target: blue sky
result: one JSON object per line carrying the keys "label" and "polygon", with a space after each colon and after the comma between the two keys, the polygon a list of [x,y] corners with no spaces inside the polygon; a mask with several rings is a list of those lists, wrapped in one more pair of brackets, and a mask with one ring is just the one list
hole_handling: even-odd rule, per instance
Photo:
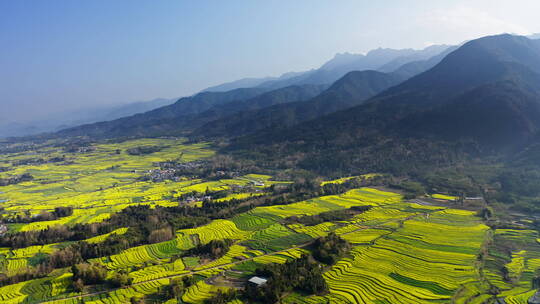
{"label": "blue sky", "polygon": [[451,44],[485,35],[506,32],[525,34],[540,32],[537,14],[540,9],[540,1],[496,1],[492,0],[460,1],[395,0],[377,1],[345,0],[297,0],[293,1],[231,0],[224,1],[166,0],[53,0],[41,1],[19,0],[0,0],[0,120],[18,121],[46,115],[60,110],[153,99],[159,97],[169,98],[189,95],[209,86],[241,78],[275,75],[290,71],[301,71],[317,67],[339,52],[361,53],[379,47],[404,48],[422,48],[430,44]]}

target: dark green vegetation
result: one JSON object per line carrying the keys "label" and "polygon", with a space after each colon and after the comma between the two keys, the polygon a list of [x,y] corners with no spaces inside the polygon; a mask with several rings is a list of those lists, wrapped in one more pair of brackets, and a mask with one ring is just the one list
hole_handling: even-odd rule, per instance
{"label": "dark green vegetation", "polygon": [[318,96],[310,100],[277,105],[259,110],[243,111],[231,116],[215,120],[204,125],[194,132],[195,136],[215,137],[220,136],[237,136],[252,133],[258,130],[274,127],[290,127],[302,122],[317,118],[330,113],[360,104],[369,98],[398,83],[404,79],[399,76],[373,71],[365,71],[361,72],[350,72]]}
{"label": "dark green vegetation", "polygon": [[333,265],[348,252],[351,248],[351,244],[334,233],[331,233],[326,236],[316,239],[313,245],[313,257],[318,261],[324,263],[328,265]]}
{"label": "dark green vegetation", "polygon": [[447,186],[456,195],[464,194],[479,195],[478,182],[499,190],[505,195],[490,193],[496,200],[523,210],[533,209],[539,195],[532,184],[538,184],[540,151],[540,41],[516,36],[503,35],[483,38],[469,42],[449,54],[433,68],[385,91],[360,105],[322,117],[288,127],[279,126],[234,139],[223,151],[260,162],[272,162],[276,167],[286,164],[321,174],[339,177],[362,172],[386,172],[398,176],[407,176],[425,184],[433,181],[432,176],[453,176]]}
{"label": "dark green vegetation", "polygon": [[268,282],[260,287],[255,285],[247,285],[245,291],[245,295],[250,302],[261,303],[277,303],[283,294],[287,292],[296,291],[304,292],[308,294],[323,294],[328,291],[328,287],[322,276],[320,265],[312,260],[309,255],[305,255],[300,258],[283,264],[270,264],[256,270],[255,274],[261,277],[268,278]]}
{"label": "dark green vegetation", "polygon": [[32,180],[33,178],[33,176],[27,173],[24,174],[7,178],[0,178],[0,186],[6,186],[16,184],[23,182]]}
{"label": "dark green vegetation", "polygon": [[420,286],[427,289],[432,291],[437,294],[446,295],[452,295],[453,293],[452,291],[433,283],[433,282],[426,281],[422,281],[407,277],[404,276],[397,273],[391,273],[389,276],[397,281],[405,283],[409,285],[416,286]]}
{"label": "dark green vegetation", "polygon": [[27,223],[41,221],[46,221],[55,220],[59,218],[64,217],[71,216],[73,213],[73,207],[57,207],[51,212],[43,211],[37,215],[32,216],[28,213],[24,214],[25,215],[18,214],[15,216],[11,216],[1,217],[1,221],[5,223]]}
{"label": "dark green vegetation", "polygon": [[[303,85],[273,88],[269,86],[225,92],[207,92],[179,100],[176,104],[141,115],[66,131],[59,135],[86,135],[99,137],[181,134],[192,132],[193,138],[224,137],[232,142],[221,150],[225,153],[232,153],[238,161],[236,167],[204,169],[207,176],[218,171],[230,172],[248,164],[247,158],[260,169],[295,168],[335,177],[366,172],[385,172],[400,176],[407,176],[424,184],[434,184],[432,176],[453,176],[444,187],[455,195],[481,195],[477,184],[496,185],[504,195],[492,193],[493,199],[524,211],[536,209],[533,203],[540,195],[534,186],[538,180],[540,109],[539,105],[540,61],[539,41],[516,36],[502,35],[473,40],[460,47],[451,48],[426,60],[410,61],[395,69],[399,60],[388,65],[387,73],[365,71],[348,73],[319,95],[324,85]],[[419,74],[405,81],[407,69]]]}
{"label": "dark green vegetation", "polygon": [[106,278],[107,272],[106,268],[102,265],[98,264],[90,264],[82,263],[80,264],[76,264],[72,266],[73,280],[74,289],[78,291],[82,291],[84,285],[88,285],[99,284],[104,282]]}
{"label": "dark green vegetation", "polygon": [[[174,230],[197,227],[207,224],[216,219],[228,219],[259,206],[268,206],[292,203],[323,195],[332,195],[342,193],[350,189],[382,182],[385,178],[375,177],[368,179],[353,179],[341,184],[327,184],[323,186],[313,180],[306,180],[279,187],[270,187],[268,195],[244,199],[233,199],[223,202],[215,202],[211,200],[205,200],[200,207],[183,205],[175,207],[151,207],[147,205],[137,205],[128,207],[113,215],[108,219],[98,223],[54,226],[45,229],[19,232],[9,232],[0,236],[0,247],[21,248],[37,245],[44,245],[68,241],[69,245],[39,259],[36,268],[11,276],[0,276],[0,286],[47,276],[52,270],[79,264],[91,259],[115,255],[131,247],[168,241],[175,237]],[[226,254],[232,244],[232,240],[213,240],[207,244],[199,245],[183,253],[182,256],[197,256],[208,259],[216,259]],[[124,226],[128,228],[124,234],[110,234],[103,242],[91,243],[83,241],[96,235],[109,233]],[[60,206],[51,214],[66,215],[73,209]],[[360,213],[360,209],[353,208],[344,213]],[[119,275],[117,279],[123,282],[126,279]],[[210,192],[206,194],[213,194],[222,192]]]}
{"label": "dark green vegetation", "polygon": [[[250,142],[251,148],[263,145],[261,140],[264,136],[264,147],[260,147],[262,152],[266,147],[287,142],[284,150],[301,150],[305,147],[315,148],[311,154],[333,156],[332,151],[352,154],[351,158],[357,158],[364,148],[380,149],[384,152],[403,157],[406,153],[418,151],[412,145],[417,144],[423,149],[430,148],[454,154],[482,152],[489,149],[510,150],[533,140],[539,124],[538,101],[540,73],[540,51],[537,43],[523,37],[505,36],[483,38],[470,42],[449,55],[434,68],[384,92],[365,104],[296,126],[289,130],[271,130],[238,140],[238,149]],[[425,152],[417,156],[421,161]],[[440,159],[452,161],[450,156]],[[408,157],[401,162],[412,159]]]}
{"label": "dark green vegetation", "polygon": [[118,271],[112,274],[111,278],[107,278],[107,269],[102,264],[94,263],[89,264],[87,263],[79,263],[81,264],[76,264],[71,267],[71,271],[73,275],[72,282],[73,280],[73,289],[78,292],[83,291],[85,285],[93,285],[106,283],[114,287],[124,287],[132,284],[133,279],[129,277],[128,272],[124,271]]}
{"label": "dark green vegetation", "polygon": [[162,150],[167,147],[159,146],[138,146],[140,147],[136,147],[128,149],[126,152],[131,155],[141,155],[150,154],[156,152],[158,152]]}
{"label": "dark green vegetation", "polygon": [[238,295],[238,293],[236,290],[232,290],[224,292],[220,290],[219,290],[216,295],[204,301],[205,304],[225,304],[231,301],[236,299]]}
{"label": "dark green vegetation", "polygon": [[159,288],[158,292],[154,296],[160,301],[168,300],[171,299],[180,300],[186,289],[195,284],[197,280],[192,276],[185,276],[181,278],[175,278],[171,279],[170,283]]}
{"label": "dark green vegetation", "polygon": [[330,233],[328,236],[319,238],[315,240],[311,250],[313,254],[306,254],[296,259],[287,262],[283,264],[269,264],[259,268],[255,269],[254,274],[260,278],[264,278],[267,282],[263,284],[259,285],[247,282],[242,293],[238,294],[237,292],[220,293],[208,300],[204,303],[225,303],[236,298],[247,300],[248,303],[278,303],[283,296],[288,293],[293,291],[300,292],[306,295],[321,295],[328,292],[328,287],[323,277],[322,264],[331,265],[341,258],[351,249],[351,245],[334,233]]}
{"label": "dark green vegetation", "polygon": [[178,135],[195,128],[207,122],[230,115],[242,110],[254,110],[282,103],[305,100],[317,95],[327,86],[323,85],[304,85],[281,88],[268,93],[269,89],[257,88],[236,89],[228,92],[203,92],[191,97],[182,98],[175,103],[146,113],[107,122],[99,123],[68,129],[61,132],[61,136],[90,136],[98,138],[105,138],[131,136]]}
{"label": "dark green vegetation", "polygon": [[[474,40],[428,61],[407,64],[406,71],[430,69],[409,79],[406,73],[366,71],[350,72],[331,85],[302,85],[277,88],[250,88],[218,93],[205,92],[180,100],[176,104],[141,115],[63,131],[60,136],[86,135],[88,143],[108,137],[152,136],[189,134],[192,141],[213,139],[219,155],[201,161],[183,162],[182,157],[159,160],[155,170],[145,172],[136,180],[152,183],[198,179],[232,183],[229,190],[194,190],[175,197],[175,192],[167,192],[168,206],[130,206],[97,223],[53,226],[43,230],[11,231],[0,237],[0,246],[14,249],[65,242],[63,246],[50,254],[35,255],[30,262],[38,267],[2,279],[3,285],[40,277],[71,265],[81,265],[73,269],[75,289],[81,290],[89,284],[106,284],[119,287],[131,284],[130,278],[140,279],[143,271],[169,273],[195,269],[197,262],[183,264],[181,257],[222,262],[230,266],[245,258],[256,274],[270,280],[260,287],[247,286],[245,294],[216,292],[214,282],[197,281],[190,290],[213,295],[205,298],[208,303],[224,303],[237,297],[274,303],[291,294],[322,295],[333,287],[347,289],[351,269],[372,270],[363,277],[372,281],[357,289],[365,292],[377,284],[378,264],[388,272],[384,280],[415,290],[417,298],[429,293],[433,301],[453,298],[458,287],[468,288],[460,296],[483,295],[493,299],[515,289],[516,285],[538,281],[527,261],[537,260],[537,222],[531,220],[540,208],[540,42],[517,36],[501,35]],[[87,262],[95,258],[109,266],[118,263],[113,256],[139,245],[160,245],[173,255],[159,255],[171,258],[156,267],[146,265],[128,273],[118,270],[105,281],[99,267]],[[448,268],[456,277],[442,275],[438,283],[421,277],[411,265],[427,263],[425,250],[440,250],[437,263],[446,263],[453,254],[464,259],[463,265]],[[353,194],[349,199],[362,206],[350,208],[350,201],[339,210],[330,201],[344,198],[331,197],[322,202],[308,201],[295,210],[289,204],[364,186],[374,183],[379,189]],[[297,182],[266,187],[255,176],[248,187],[233,179],[255,172]],[[186,282],[175,281],[158,296],[176,298],[185,291]],[[159,154],[160,146],[140,146],[127,151],[132,157]],[[383,173],[369,178],[345,180],[321,185],[323,179],[360,175],[368,172]],[[67,209],[37,215],[37,221],[56,219],[68,216]],[[380,198],[380,192],[399,189],[410,202],[403,202],[398,194]],[[132,252],[135,258],[152,254],[157,247],[143,246],[141,252]],[[101,242],[84,241],[94,236],[106,234],[122,228],[126,233],[105,235]],[[260,267],[255,259],[270,261],[282,258],[287,262]],[[460,272],[478,277],[478,285],[468,284]],[[223,201],[214,201],[238,194],[262,194]],[[24,215],[10,223],[31,223],[34,218]],[[312,253],[304,256],[293,251],[265,256],[266,252],[292,250]],[[430,194],[446,194],[450,199],[435,200]],[[515,220],[524,216],[514,211],[531,213],[527,220]],[[301,212],[317,204],[319,212]],[[178,231],[195,227],[199,234]],[[468,244],[463,248],[451,245],[452,241]],[[518,240],[529,233],[526,245]],[[444,210],[448,206],[470,210]],[[407,254],[415,249],[423,255]],[[223,276],[239,276],[232,271]],[[489,280],[493,286],[480,286]],[[187,292],[184,298],[196,298]],[[519,294],[532,291],[526,287]],[[138,197],[134,204],[146,198]]]}
{"label": "dark green vegetation", "polygon": [[292,223],[299,223],[308,226],[312,226],[326,222],[330,221],[330,222],[346,220],[351,218],[357,214],[367,211],[372,207],[370,206],[356,206],[349,209],[343,210],[339,210],[324,212],[316,215],[299,217],[297,216],[292,216],[285,219],[285,223],[291,224]]}
{"label": "dark green vegetation", "polygon": [[201,244],[187,251],[182,255],[187,256],[198,256],[202,258],[211,259],[216,259],[221,257],[226,254],[229,250],[234,241],[229,239],[225,239],[223,240],[211,240],[209,243],[202,245]]}

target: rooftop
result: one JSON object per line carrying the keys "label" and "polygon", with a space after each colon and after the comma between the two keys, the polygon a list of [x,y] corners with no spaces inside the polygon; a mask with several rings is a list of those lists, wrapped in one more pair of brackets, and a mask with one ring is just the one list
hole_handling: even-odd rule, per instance
{"label": "rooftop", "polygon": [[253,283],[257,285],[262,285],[266,283],[267,281],[267,279],[256,276],[255,276],[251,278],[247,281]]}

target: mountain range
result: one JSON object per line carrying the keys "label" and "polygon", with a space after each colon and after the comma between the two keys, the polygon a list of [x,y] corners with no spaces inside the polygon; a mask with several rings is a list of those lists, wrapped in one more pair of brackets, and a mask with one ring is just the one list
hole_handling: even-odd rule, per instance
{"label": "mountain range", "polygon": [[[411,49],[403,49],[399,50],[391,49],[384,49],[380,48],[369,52],[365,55],[361,54],[338,54],[331,60],[324,64],[318,69],[303,73],[297,76],[281,80],[274,80],[263,83],[259,86],[274,88],[295,84],[295,85],[304,84],[329,84],[335,82],[346,74],[351,71],[376,70],[383,68],[397,60],[401,60],[403,64],[418,60],[431,58],[434,48],[442,52],[447,46],[439,46],[418,51]],[[387,72],[392,72],[393,70],[386,68]],[[400,65],[395,68],[399,68]]]}
{"label": "mountain range", "polygon": [[[273,157],[284,157],[293,153],[303,153],[310,166],[316,163],[319,168],[349,166],[352,171],[357,170],[396,168],[447,161],[460,152],[497,154],[520,151],[539,141],[540,119],[540,40],[532,40],[525,37],[508,35],[497,35],[470,41],[449,54],[439,63],[429,70],[388,89],[359,105],[287,128],[270,128],[236,139],[231,150],[266,151],[268,146],[279,146],[273,153]],[[374,162],[374,153],[388,161],[377,168]],[[373,161],[366,166],[365,159]],[[274,152],[281,151],[285,154],[278,155]]]}
{"label": "mountain range", "polygon": [[112,120],[136,114],[145,112],[174,103],[176,99],[169,99],[159,98],[148,101],[141,101],[117,105],[86,108],[72,111],[61,111],[42,119],[37,119],[25,122],[6,122],[0,123],[0,138],[4,137],[23,136],[31,135],[46,132],[56,132],[60,130],[85,124]]}
{"label": "mountain range", "polygon": [[[245,134],[271,125],[275,123],[281,124],[280,119],[287,119],[286,125],[293,125],[299,122],[315,118],[354,105],[411,76],[431,67],[442,59],[442,54],[450,47],[441,45],[429,47],[423,50],[406,49],[402,50],[382,49],[372,50],[365,55],[349,54],[337,55],[318,69],[300,73],[287,73],[276,79],[245,79],[206,89],[196,95],[179,99],[174,104],[144,113],[109,121],[69,128],[60,132],[62,136],[85,136],[102,137],[174,135],[184,135],[191,131],[195,130],[194,134],[215,136]],[[362,81],[357,81],[359,92],[355,95],[350,92],[337,93],[338,83],[341,77],[352,71],[365,71],[365,73],[355,75]],[[382,72],[367,72],[366,69],[383,67],[388,70],[399,62],[404,64],[384,77]],[[314,97],[335,82],[337,84],[319,97],[316,102],[308,104],[307,100]],[[334,103],[330,98],[334,95],[342,95]],[[229,130],[231,124],[236,124],[235,128]],[[263,108],[273,106],[266,112]]]}
{"label": "mountain range", "polygon": [[[343,174],[361,171],[400,171],[409,172],[420,166],[444,165],[469,157],[486,157],[511,158],[518,153],[523,162],[523,154],[535,159],[536,153],[523,153],[540,142],[540,40],[505,34],[476,39],[457,46],[433,46],[422,51],[378,49],[364,55],[340,54],[317,70],[271,80],[263,79],[224,84],[223,89],[244,83],[255,86],[224,91],[204,91],[193,96],[182,98],[172,104],[143,113],[114,120],[69,128],[48,136],[87,136],[91,138],[138,137],[173,135],[205,140],[225,137],[231,143],[222,151],[273,160],[294,158],[298,166],[319,172],[339,171]],[[347,71],[344,76],[331,83],[322,83],[323,75],[342,73],[353,67],[368,69]]]}
{"label": "mountain range", "polygon": [[[390,73],[409,63],[418,63],[426,61],[446,51],[451,46],[443,45],[434,45],[421,50],[407,49],[385,49],[381,48],[370,51],[366,54],[357,54],[345,53],[337,54],[330,60],[323,64],[320,68],[302,72],[290,72],[276,78],[252,78],[244,79],[209,88],[204,91],[217,91],[230,90],[235,88],[250,87],[259,87],[276,89],[282,87],[294,85],[313,84],[331,84],[351,71],[375,70],[383,72]],[[403,76],[411,76],[424,70],[420,65],[415,65],[420,69],[415,70],[409,68],[407,73],[403,72]],[[427,63],[426,68],[431,67]]]}
{"label": "mountain range", "polygon": [[223,117],[210,122],[195,130],[194,134],[205,137],[236,136],[252,133],[256,131],[276,126],[283,127],[291,127],[301,122],[319,117],[360,104],[369,98],[402,81],[403,77],[396,75],[383,73],[375,71],[354,71],[347,74],[319,95],[309,100],[280,104],[260,109],[241,111],[235,115]]}

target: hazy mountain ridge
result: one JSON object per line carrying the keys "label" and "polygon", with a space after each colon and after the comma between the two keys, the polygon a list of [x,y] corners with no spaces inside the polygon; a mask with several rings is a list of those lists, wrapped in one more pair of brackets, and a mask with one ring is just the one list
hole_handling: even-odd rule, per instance
{"label": "hazy mountain ridge", "polygon": [[[298,76],[282,80],[274,80],[262,83],[259,87],[267,87],[276,88],[290,85],[309,84],[329,84],[334,82],[349,72],[353,71],[376,70],[383,72],[392,72],[396,69],[405,64],[416,61],[428,60],[430,58],[439,54],[449,47],[445,45],[438,45],[429,47],[422,50],[406,49],[385,49],[381,48],[370,51],[366,55],[345,53],[341,54],[336,54],[334,58],[325,63],[318,69],[303,73]],[[417,72],[422,72],[423,70],[417,68]],[[409,76],[414,75],[416,72],[411,72]]]}
{"label": "hazy mountain ridge", "polygon": [[[329,85],[336,81],[350,71],[375,70],[383,72],[392,72],[404,65],[415,62],[422,62],[440,54],[450,47],[446,45],[433,45],[421,50],[407,49],[395,49],[381,48],[370,51],[366,54],[340,53],[336,54],[333,58],[326,62],[320,68],[301,72],[289,72],[277,77],[247,78],[237,80],[206,88],[201,92],[222,92],[240,88],[259,87],[275,89],[294,85],[313,84],[324,84]],[[413,71],[411,67],[408,72],[401,74],[410,76],[423,71],[437,63],[437,61],[431,65],[426,64],[424,69],[420,64]]]}
{"label": "hazy mountain ridge", "polygon": [[389,73],[395,71],[404,65],[413,62],[424,61],[428,60],[433,57],[440,55],[442,53],[447,52],[445,51],[452,47],[448,45],[433,45],[421,50],[416,51],[409,55],[400,56],[393,60],[381,66],[376,70]]}
{"label": "hazy mountain ridge", "polygon": [[[312,86],[321,88],[328,85],[338,79],[338,75],[344,75],[356,68],[360,69],[367,66],[377,67],[397,58],[406,57],[405,61],[435,53],[434,50],[446,48],[442,46],[435,46],[425,50],[418,51],[410,49],[401,50],[383,49],[374,50],[365,55],[338,55],[332,60],[326,63],[319,69],[306,72],[284,74],[277,80],[263,83],[258,86],[250,88],[236,88],[232,90],[223,92],[213,92],[209,90],[219,90],[244,85],[255,84],[265,79],[257,79],[249,78],[209,88],[202,92],[193,96],[181,98],[174,104],[145,113],[121,118],[116,121],[106,121],[67,129],[60,132],[63,136],[77,136],[84,135],[101,137],[106,136],[131,136],[184,134],[188,130],[208,123],[213,119],[217,120],[227,115],[240,111],[256,111],[263,108],[262,103],[255,107],[250,107],[251,102],[243,102],[246,100],[264,93],[290,87]],[[347,106],[356,105],[356,103],[329,105],[324,111],[318,107],[308,110],[306,115],[299,113],[301,106],[294,111],[293,118],[288,120],[290,125],[339,110]],[[394,77],[402,80],[428,67],[428,65],[422,65]],[[266,104],[272,106],[286,102],[296,102],[305,101],[306,97],[299,96],[295,99],[283,98],[283,101],[276,101]],[[279,121],[278,117],[291,110],[285,106],[269,109],[269,114],[274,110],[281,112],[271,121]],[[233,111],[221,106],[233,100],[239,102]],[[235,95],[235,92],[242,92],[248,90],[253,90],[254,94],[247,96]],[[249,129],[250,123],[244,123],[244,130]],[[198,118],[192,117],[186,117],[201,114]],[[210,111],[204,115],[200,113]],[[339,57],[348,57],[344,60]],[[370,92],[369,87],[365,92]],[[211,107],[217,107],[211,111]],[[219,121],[214,125],[220,125]]]}
{"label": "hazy mountain ridge", "polygon": [[173,104],[147,112],[114,120],[85,125],[67,129],[57,132],[61,136],[79,136],[112,137],[135,136],[164,134],[175,130],[166,130],[174,127],[172,119],[195,114],[202,112],[216,105],[236,100],[241,100],[248,99],[268,91],[260,88],[248,88],[246,89],[237,89],[226,92],[202,92],[193,96],[181,98]]}
{"label": "hazy mountain ridge", "polygon": [[393,71],[393,73],[399,75],[403,77],[408,78],[418,75],[432,68],[442,61],[447,55],[456,50],[460,46],[450,46],[440,53],[430,58],[424,60],[412,61],[404,64]]}
{"label": "hazy mountain ridge", "polygon": [[[424,164],[431,164],[437,157],[434,153],[457,155],[455,146],[465,141],[471,143],[460,148],[481,151],[516,151],[538,140],[540,125],[540,52],[537,42],[523,37],[507,35],[498,35],[470,41],[448,55],[433,68],[383,92],[362,105],[338,112],[285,129],[281,128],[267,129],[236,140],[232,150],[267,151],[267,146],[278,145],[281,153],[307,153],[306,158],[321,162],[320,167],[338,166],[355,164],[365,166],[361,159],[367,160],[374,151],[398,162],[409,159],[408,164],[394,164],[395,168],[419,163],[413,154],[422,155]],[[342,156],[343,163],[336,162]],[[329,159],[329,155],[335,155],[334,159]],[[443,148],[451,145],[455,148]]]}
{"label": "hazy mountain ridge", "polygon": [[211,120],[245,109],[256,109],[276,104],[304,100],[316,96],[327,87],[323,85],[305,85],[303,86],[294,86],[270,91],[266,89],[256,88],[236,89],[228,92],[202,92],[191,97],[181,98],[174,104],[145,113],[123,118],[117,120],[82,126],[61,131],[60,134],[71,136],[83,136],[88,135],[98,137],[133,136],[175,135],[184,134],[190,130]]}
{"label": "hazy mountain ridge", "polygon": [[254,132],[258,130],[275,126],[287,127],[337,111],[360,104],[367,99],[388,88],[399,83],[403,78],[397,75],[387,74],[375,71],[355,71],[347,74],[318,96],[306,101],[278,105],[254,111],[244,111],[232,116],[210,122],[195,131],[196,136],[237,136]]}
{"label": "hazy mountain ridge", "polygon": [[223,119],[228,120],[233,118],[229,116],[237,112],[248,111],[255,111],[269,107],[288,103],[301,102],[312,98],[318,95],[328,87],[327,85],[303,85],[299,86],[292,86],[278,89],[268,92],[247,100],[241,100],[228,103],[214,107],[198,115],[192,119],[192,125],[199,127],[204,124],[214,120]]}
{"label": "hazy mountain ridge", "polygon": [[[483,38],[468,42],[459,47],[433,46],[422,51],[381,49],[375,50],[365,55],[346,54],[337,56],[317,70],[290,77],[286,81],[299,80],[314,83],[321,82],[341,68],[386,62],[383,66],[388,69],[397,62],[407,62],[390,74],[367,70],[347,74],[323,92],[324,84],[297,85],[274,89],[263,84],[253,88],[236,89],[225,92],[202,92],[193,96],[179,99],[176,103],[145,113],[110,121],[62,130],[59,134],[72,136],[83,135],[102,137],[132,136],[185,135],[194,130],[194,136],[240,136],[268,128],[262,132],[273,139],[272,128],[280,130],[349,108],[340,120],[347,121],[347,116],[355,115],[353,121],[357,124],[376,128],[382,124],[389,128],[393,124],[386,120],[391,117],[394,122],[420,111],[426,111],[447,103],[464,97],[469,90],[499,82],[513,81],[520,88],[535,86],[534,78],[520,68],[525,66],[532,71],[540,72],[540,60],[537,54],[540,47],[540,41],[509,35],[501,35]],[[410,126],[421,124],[406,123],[401,129],[414,133]],[[368,104],[360,110],[356,108],[370,98]],[[286,133],[294,138],[298,133],[292,130]],[[410,61],[434,55],[425,60]],[[299,133],[311,134],[311,130],[305,130]],[[348,125],[349,129],[359,127]],[[432,130],[438,129],[435,125]]]}
{"label": "hazy mountain ridge", "polygon": [[270,81],[278,80],[282,80],[298,76],[308,72],[288,72],[290,73],[285,73],[278,77],[249,78],[245,78],[238,80],[229,82],[206,88],[200,92],[221,92],[228,91],[240,88],[246,88],[259,86],[263,83]]}
{"label": "hazy mountain ridge", "polygon": [[108,107],[92,108],[60,113],[50,116],[46,119],[41,119],[29,122],[15,123],[5,123],[0,126],[0,137],[23,136],[47,132],[55,132],[60,130],[85,124],[111,120],[133,115],[138,113],[142,113],[171,104],[176,99],[166,99],[161,98],[148,101],[135,102],[121,105],[115,105]]}

